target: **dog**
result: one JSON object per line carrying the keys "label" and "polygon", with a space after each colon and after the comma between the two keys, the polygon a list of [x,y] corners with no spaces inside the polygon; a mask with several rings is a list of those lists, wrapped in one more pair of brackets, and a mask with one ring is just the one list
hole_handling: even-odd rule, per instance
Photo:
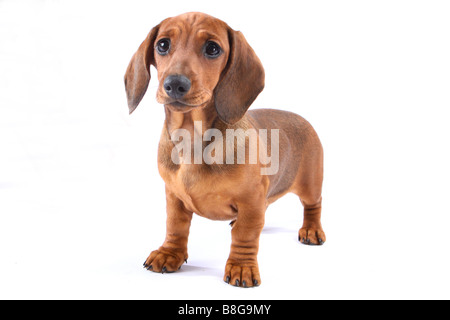
{"label": "dog", "polygon": [[[290,112],[268,109],[247,110],[264,88],[265,82],[265,71],[259,59],[241,32],[233,30],[224,22],[206,14],[193,12],[166,19],[152,29],[130,61],[124,79],[130,115],[135,110],[146,92],[150,79],[150,65],[156,67],[158,77],[157,102],[164,105],[165,121],[158,148],[158,170],[165,183],[167,211],[167,229],[165,241],[159,249],[150,253],[143,266],[153,272],[168,273],[177,271],[188,258],[187,242],[193,213],[214,220],[232,221],[232,241],[223,279],[226,283],[239,287],[254,287],[262,284],[257,259],[260,235],[264,225],[266,208],[272,203],[289,192],[298,195],[304,208],[303,226],[299,229],[298,238],[301,243],[308,245],[322,245],[327,240],[321,224],[322,187],[323,177],[323,149],[317,134],[311,125],[300,116]],[[204,134],[211,129],[223,134],[222,141],[218,138],[200,140],[200,152],[217,142],[229,143],[224,136],[231,130],[278,130],[278,140],[274,147],[270,136],[268,142],[256,135],[260,148],[273,155],[276,147],[280,155],[275,174],[263,174],[264,163],[259,155],[257,163],[238,163],[225,160],[210,164],[196,162],[190,150],[178,151],[173,135],[181,130],[192,135]],[[237,147],[245,145],[245,160],[249,160],[249,154],[256,149],[246,144],[250,139],[248,135],[236,134]],[[189,141],[188,148],[194,149],[195,142]],[[222,160],[219,151],[212,155]]]}

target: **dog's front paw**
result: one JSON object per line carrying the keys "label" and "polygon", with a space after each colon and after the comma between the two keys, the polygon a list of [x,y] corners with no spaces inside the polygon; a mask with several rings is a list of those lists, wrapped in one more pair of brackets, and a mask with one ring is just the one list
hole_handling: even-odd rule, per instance
{"label": "dog's front paw", "polygon": [[151,271],[159,273],[171,273],[176,271],[180,269],[182,264],[187,261],[187,253],[161,247],[161,248],[152,252],[144,263],[144,268]]}
{"label": "dog's front paw", "polygon": [[226,265],[224,279],[225,282],[234,286],[247,288],[250,287],[255,287],[261,285],[261,280],[259,270],[257,263],[244,263],[233,261],[229,259]]}

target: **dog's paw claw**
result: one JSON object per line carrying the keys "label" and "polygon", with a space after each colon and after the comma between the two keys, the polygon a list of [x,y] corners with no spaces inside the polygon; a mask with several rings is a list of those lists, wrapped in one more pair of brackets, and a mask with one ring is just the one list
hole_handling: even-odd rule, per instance
{"label": "dog's paw claw", "polygon": [[299,230],[299,234],[298,238],[300,243],[307,245],[322,245],[325,243],[326,239],[325,234],[322,229],[318,228],[302,228]]}

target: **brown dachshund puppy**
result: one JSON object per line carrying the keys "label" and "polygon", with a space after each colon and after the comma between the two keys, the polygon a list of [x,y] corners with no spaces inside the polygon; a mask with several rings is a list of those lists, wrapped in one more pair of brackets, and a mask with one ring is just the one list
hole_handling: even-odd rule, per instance
{"label": "brown dachshund puppy", "polygon": [[[321,224],[321,194],[323,175],[323,150],[317,134],[309,123],[301,117],[289,112],[266,109],[246,111],[264,88],[264,70],[260,61],[241,33],[232,29],[225,22],[201,13],[189,13],[167,19],[152,29],[132,58],[125,75],[125,84],[130,114],[134,111],[146,92],[150,79],[150,65],[155,66],[158,72],[159,86],[157,92],[157,101],[165,106],[166,120],[159,145],[158,160],[159,171],[166,184],[167,222],[166,240],[159,249],[151,253],[144,264],[146,268],[155,272],[176,272],[188,258],[187,246],[189,230],[193,213],[214,220],[232,220],[232,242],[223,280],[232,285],[246,287],[258,286],[261,282],[257,259],[260,235],[264,225],[267,206],[290,191],[298,195],[304,207],[304,221],[299,233],[299,241],[305,244],[322,245],[326,239]],[[177,150],[175,135],[180,130],[193,136],[206,134],[209,129],[215,129],[214,142],[212,137],[200,139],[200,152],[204,152],[214,144],[217,148],[211,154],[218,161],[207,163],[197,156],[194,141],[187,139],[188,149]],[[247,144],[252,140],[249,130],[271,130],[278,133],[275,141],[273,135],[255,135],[260,148]],[[274,172],[264,174],[262,168],[267,167],[267,159],[276,153],[280,156]],[[219,146],[229,145],[230,141],[237,144],[233,146],[230,159],[228,152],[220,153]],[[246,151],[244,163],[238,161],[237,149],[244,145]],[[251,161],[251,154],[257,152],[257,161]],[[232,140],[228,139],[228,132],[233,132]]]}

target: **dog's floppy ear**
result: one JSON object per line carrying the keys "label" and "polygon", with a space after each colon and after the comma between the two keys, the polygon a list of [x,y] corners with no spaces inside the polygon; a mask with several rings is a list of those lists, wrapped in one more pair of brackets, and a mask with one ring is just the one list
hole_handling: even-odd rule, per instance
{"label": "dog's floppy ear", "polygon": [[136,109],[143,97],[148,87],[150,79],[150,66],[151,64],[155,65],[154,54],[154,42],[159,29],[159,25],[152,29],[137,51],[133,56],[129,64],[124,78],[125,86],[128,102],[129,112],[130,114]]}
{"label": "dog's floppy ear", "polygon": [[216,110],[221,120],[228,124],[233,124],[240,120],[253,102],[264,88],[265,78],[264,69],[259,59],[244,37],[242,33],[229,28],[228,33],[230,45],[230,53],[228,58],[228,62],[215,89],[215,104]]}

